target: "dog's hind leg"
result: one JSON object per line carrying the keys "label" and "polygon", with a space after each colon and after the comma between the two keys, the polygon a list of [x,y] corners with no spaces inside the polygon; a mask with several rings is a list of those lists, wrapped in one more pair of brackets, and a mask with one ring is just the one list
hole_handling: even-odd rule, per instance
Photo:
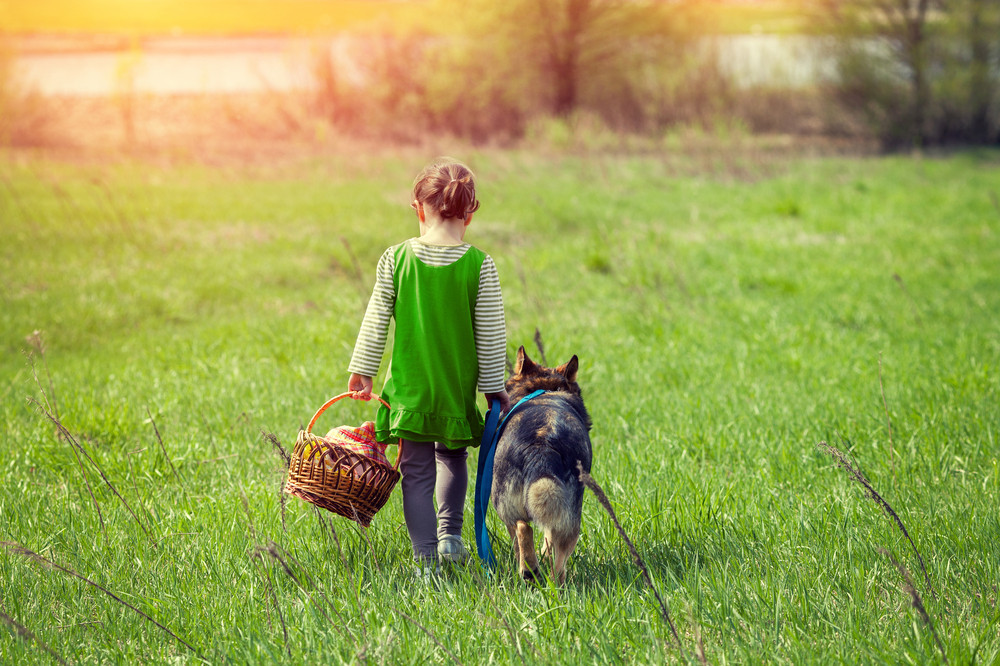
{"label": "dog's hind leg", "polygon": [[514,552],[520,562],[520,553],[518,537],[516,524],[504,524],[512,540]]}
{"label": "dog's hind leg", "polygon": [[541,574],[535,550],[533,529],[530,524],[524,521],[518,521],[516,525],[516,529],[519,557],[519,570],[522,577],[526,580],[534,582],[539,582],[543,580]]}
{"label": "dog's hind leg", "polygon": [[560,538],[553,535],[546,535],[546,540],[551,542],[553,563],[552,568],[552,574],[557,585],[561,586],[565,583],[566,575],[566,566],[569,558],[575,549],[579,538],[579,531],[564,538]]}

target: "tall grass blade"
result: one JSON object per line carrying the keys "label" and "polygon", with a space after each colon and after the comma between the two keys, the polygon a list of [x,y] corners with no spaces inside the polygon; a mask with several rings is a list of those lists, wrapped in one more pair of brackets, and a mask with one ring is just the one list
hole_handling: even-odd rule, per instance
{"label": "tall grass blade", "polygon": [[[45,355],[46,346],[41,331],[36,329],[26,339],[41,359],[46,375],[49,388],[47,399],[54,414],[58,417],[59,413],[57,398],[55,392],[53,379]],[[38,384],[38,379],[33,360],[33,355],[29,355],[36,382]]]}
{"label": "tall grass blade", "polygon": [[538,651],[528,637],[515,631],[513,627],[501,611],[495,600],[489,591],[489,586],[481,568],[474,567],[469,570],[472,572],[478,587],[492,608],[496,616],[504,626],[510,639],[511,646],[514,646],[517,655],[523,666],[526,663],[521,646],[521,642],[526,642],[528,647],[537,659],[540,656]]}
{"label": "tall grass blade", "polygon": [[265,580],[270,599],[277,614],[282,628],[285,648],[287,655],[291,655],[288,637],[287,625],[284,619],[281,609],[270,575],[266,570],[263,564],[261,554],[256,551],[251,554],[251,559]]}
{"label": "tall grass blade", "polygon": [[155,546],[155,542],[147,529],[126,499],[121,495],[115,486],[105,474],[100,466],[93,459],[84,447],[76,440],[65,426],[39,402],[33,398],[30,398],[31,402],[38,406],[49,420],[53,422],[59,430],[75,449],[82,453],[85,457],[97,471],[108,487],[121,502],[142,530],[146,536]]}
{"label": "tall grass blade", "polygon": [[892,426],[887,405],[882,376],[882,356],[880,351],[878,360],[879,378],[879,383],[888,431],[891,470],[894,483],[896,479],[896,474],[895,453],[892,435]]}
{"label": "tall grass blade", "polygon": [[133,611],[158,627],[187,648],[200,658],[204,659],[198,650],[171,630],[144,612],[125,601],[103,586],[68,568],[62,566],[14,542],[0,541],[0,545],[17,554],[34,561],[44,566],[52,568],[78,579],[99,590],[123,606]]}
{"label": "tall grass blade", "polygon": [[323,510],[313,504],[313,508],[317,516],[318,522],[322,531],[329,531],[333,538],[342,564],[350,580],[350,587],[353,592],[352,597],[361,623],[363,640],[367,643],[367,624],[357,589],[356,580],[356,574],[350,566],[345,554],[338,534],[332,520],[328,525],[325,521]]}
{"label": "tall grass blade", "polygon": [[[270,574],[263,565],[263,558],[259,550],[255,549],[250,555],[251,561],[261,574],[265,580],[270,599],[275,609],[282,627],[286,653],[291,656],[290,647],[288,641],[288,634],[287,625],[284,619],[280,604],[273,586]],[[251,535],[253,541],[257,543],[257,533],[249,506],[248,500],[245,494],[241,492],[242,505],[246,514]]]}
{"label": "tall grass blade", "polygon": [[276,453],[280,456],[284,463],[285,467],[289,466],[291,461],[290,455],[277,437],[277,436],[272,433],[264,431],[261,431],[263,438],[270,442]]}
{"label": "tall grass blade", "polygon": [[648,586],[652,590],[661,609],[661,616],[669,627],[676,641],[682,657],[686,661],[688,659],[677,631],[666,606],[653,582],[652,578],[646,565],[635,546],[623,529],[606,495],[590,474],[583,470],[582,463],[577,461],[580,481],[593,492],[599,502],[607,512],[620,535],[627,545],[636,565],[640,570]]}
{"label": "tall grass blade", "polygon": [[28,641],[33,641],[43,650],[59,663],[65,665],[68,663],[61,656],[26,627],[18,622],[2,611],[0,611],[0,619],[10,625],[15,633],[22,638]]}
{"label": "tall grass blade", "polygon": [[541,359],[542,365],[549,365],[546,359],[544,346],[540,330],[536,327],[534,335],[534,342],[537,348]]}
{"label": "tall grass blade", "polygon": [[894,273],[893,278],[897,283],[902,291],[909,301],[915,322],[918,326],[922,326],[922,321],[917,303],[915,299],[910,292],[902,278],[899,274]]}
{"label": "tall grass blade", "polygon": [[866,493],[893,521],[909,542],[924,575],[928,589],[934,594],[934,590],[932,585],[922,557],[914,542],[905,526],[890,504],[878,493],[864,475],[854,466],[843,452],[823,441],[818,446],[834,458],[838,466],[847,471],[851,478],[864,488]]}
{"label": "tall grass blade", "polygon": [[[71,444],[71,450],[74,456],[88,492],[93,502],[99,518],[102,533],[107,539],[107,533],[102,510],[91,485],[85,468],[76,447]],[[48,404],[49,400],[44,390],[41,386],[34,364],[33,359],[29,356],[36,385],[43,399]],[[62,429],[59,429],[60,438],[63,438]]]}
{"label": "tall grass blade", "polygon": [[462,663],[455,654],[442,644],[438,638],[428,629],[402,611],[397,608],[391,608],[391,610],[412,624],[419,629],[426,635],[444,652],[450,657],[455,664],[462,666]]}
{"label": "tall grass blade", "polygon": [[167,452],[163,441],[159,431],[148,407],[146,409],[149,420],[152,425],[161,450],[164,456],[171,468],[173,473],[179,484],[183,487],[183,483],[176,468]]}
{"label": "tall grass blade", "polygon": [[[267,554],[278,562],[287,574],[308,597],[331,625],[335,627],[342,636],[346,635],[355,645],[356,650],[361,651],[361,645],[359,640],[350,629],[347,621],[309,574],[307,569],[293,556],[272,541],[267,547],[255,546],[258,552]],[[309,589],[317,591],[325,604],[336,617],[337,622],[330,618],[325,609],[314,598]],[[300,570],[305,577],[304,581],[295,573],[290,565],[289,560]],[[307,590],[306,583],[310,586]]]}
{"label": "tall grass blade", "polygon": [[934,623],[929,615],[906,567],[900,563],[886,550],[880,548],[879,551],[889,559],[899,572],[903,579],[903,589],[910,597],[912,606],[918,613],[923,621],[928,627],[942,656],[944,663],[948,663],[947,656],[942,642],[936,630]]}

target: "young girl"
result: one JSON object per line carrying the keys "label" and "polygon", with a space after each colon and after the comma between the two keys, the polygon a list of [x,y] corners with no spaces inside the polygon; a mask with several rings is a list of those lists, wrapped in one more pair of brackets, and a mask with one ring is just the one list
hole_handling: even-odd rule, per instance
{"label": "young girl", "polygon": [[462,240],[478,206],[473,173],[459,162],[441,162],[428,165],[414,181],[412,206],[418,217],[420,235],[386,250],[377,266],[376,281],[351,360],[348,391],[367,400],[384,351],[391,318],[396,325],[391,358],[382,395],[392,408],[379,407],[376,417],[376,436],[381,442],[401,437],[400,463],[403,510],[415,557],[425,573],[433,570],[434,560],[462,561],[469,555],[461,536],[468,480],[467,447],[479,445],[485,425],[476,403],[477,386],[488,402],[498,399],[504,412],[510,404],[504,385],[506,342],[504,313],[497,269],[488,255]]}

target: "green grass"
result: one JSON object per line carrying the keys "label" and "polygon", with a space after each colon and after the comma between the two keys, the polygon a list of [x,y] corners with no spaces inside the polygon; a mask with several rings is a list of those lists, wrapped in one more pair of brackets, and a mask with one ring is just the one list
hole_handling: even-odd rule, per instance
{"label": "green grass", "polygon": [[[463,155],[479,173],[481,207],[467,237],[495,256],[503,281],[511,352],[540,331],[551,364],[579,354],[581,383],[594,421],[595,479],[604,487],[667,605],[690,661],[699,635],[709,663],[937,663],[943,658],[883,548],[909,569],[951,664],[1000,661],[997,375],[1000,358],[1000,153],[984,152],[933,158],[798,158],[743,180],[724,171],[694,173],[660,157],[574,156],[484,152]],[[487,584],[474,566],[451,573],[440,590],[412,585],[409,546],[397,492],[367,532],[294,499],[280,503],[282,463],[260,433],[273,432],[288,446],[322,400],[344,389],[346,367],[380,251],[415,231],[406,195],[421,158],[344,158],[268,169],[120,162],[71,164],[40,156],[0,155],[0,447],[0,541],[14,542],[95,582],[165,626],[210,663],[661,663],[683,659],[656,603],[609,518],[588,494],[582,536],[564,589],[528,587],[516,579],[506,539],[496,539],[503,570]],[[0,663],[52,663],[48,650],[73,663],[198,663],[197,655],[156,625],[82,581],[0,547]],[[34,357],[39,380],[66,426],[129,504],[149,536],[88,463],[83,466],[103,515],[103,529],[71,448],[30,399],[42,400],[25,352],[35,329],[42,331],[46,353]],[[817,444],[824,440],[847,452],[904,522],[927,566],[932,593],[903,534]],[[322,418],[330,426],[364,420],[364,407],[339,404]],[[263,548],[272,542],[284,553],[301,586]],[[161,453],[147,409],[181,480]]]}

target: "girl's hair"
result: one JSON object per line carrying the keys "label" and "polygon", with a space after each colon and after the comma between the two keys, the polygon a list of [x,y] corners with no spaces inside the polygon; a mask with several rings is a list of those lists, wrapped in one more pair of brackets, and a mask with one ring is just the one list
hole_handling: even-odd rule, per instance
{"label": "girl's hair", "polygon": [[412,207],[416,208],[418,203],[430,206],[439,213],[442,219],[465,218],[477,210],[480,204],[475,195],[474,175],[470,169],[461,163],[451,160],[435,162],[425,167],[414,181]]}

